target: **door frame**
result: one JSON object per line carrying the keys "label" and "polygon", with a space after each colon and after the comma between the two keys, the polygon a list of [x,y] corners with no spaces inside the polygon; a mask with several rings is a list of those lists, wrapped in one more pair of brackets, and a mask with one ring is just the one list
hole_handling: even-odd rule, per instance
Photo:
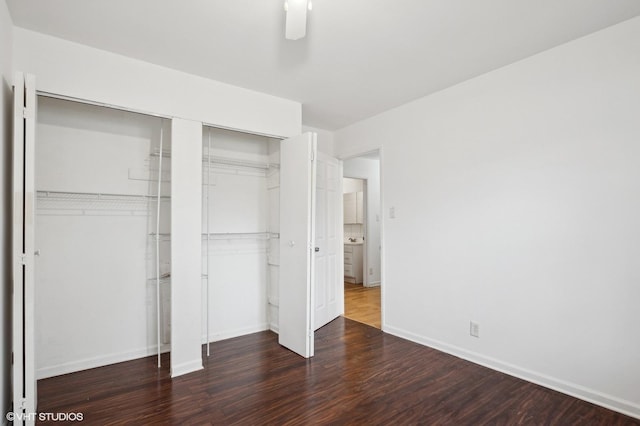
{"label": "door frame", "polygon": [[[386,304],[385,302],[386,298],[386,277],[385,228],[385,214],[386,208],[384,188],[384,151],[382,146],[350,152],[346,155],[340,155],[336,157],[343,162],[343,178],[346,177],[361,179],[365,181],[366,188],[364,202],[367,202],[368,198],[369,181],[366,177],[358,176],[346,176],[344,170],[344,162],[348,160],[365,156],[377,152],[379,159],[380,211],[380,281],[381,299],[380,303],[381,315],[381,330],[385,332],[386,324],[385,320]],[[365,282],[369,283],[368,274],[368,254],[364,253],[366,269],[365,270]],[[368,249],[367,242],[368,238],[365,238],[365,246],[363,249]],[[367,218],[370,213],[367,207],[366,212]],[[344,242],[344,226],[342,232],[342,238]],[[365,231],[369,227],[365,224]]]}
{"label": "door frame", "polygon": [[[364,238],[363,245],[363,287],[369,287],[369,283],[368,266],[369,268],[368,244],[369,238],[368,234],[369,228],[367,224],[367,221],[369,214],[367,206],[368,200],[368,190],[369,186],[368,182],[368,178],[357,175],[345,175],[343,170],[342,178],[358,180],[362,181],[363,189],[363,206],[364,204],[363,223]],[[344,225],[343,227],[343,242],[344,240]],[[357,156],[350,158],[358,158]]]}
{"label": "door frame", "polygon": [[11,392],[15,425],[31,425],[35,423],[35,415],[37,407],[37,382],[35,372],[35,255],[35,134],[37,107],[36,83],[34,75],[18,72],[14,73],[13,90],[12,183],[13,194],[11,211],[12,217],[12,274],[11,285],[12,331],[11,346],[13,362],[11,368],[12,383]]}

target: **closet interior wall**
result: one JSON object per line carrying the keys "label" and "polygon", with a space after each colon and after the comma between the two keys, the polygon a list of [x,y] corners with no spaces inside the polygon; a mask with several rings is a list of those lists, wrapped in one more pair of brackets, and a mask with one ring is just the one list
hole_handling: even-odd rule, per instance
{"label": "closet interior wall", "polygon": [[202,227],[203,245],[203,342],[220,340],[267,329],[277,322],[277,303],[279,228],[279,140],[266,137],[205,126],[203,130],[203,202]]}
{"label": "closet interior wall", "polygon": [[[158,177],[162,182],[160,205],[160,271],[165,276],[170,275],[170,246],[167,242],[170,231],[170,161],[164,159],[162,176],[158,172],[161,134],[164,150],[170,150],[170,122],[159,118],[96,106],[39,96],[38,105],[36,154],[36,246],[40,253],[36,260],[36,366],[38,379],[155,354],[157,347],[156,219],[158,212]],[[168,350],[170,279],[161,280],[161,350]]]}

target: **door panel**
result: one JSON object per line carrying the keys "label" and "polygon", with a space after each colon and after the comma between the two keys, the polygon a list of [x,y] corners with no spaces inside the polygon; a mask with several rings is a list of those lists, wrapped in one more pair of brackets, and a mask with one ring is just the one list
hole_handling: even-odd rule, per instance
{"label": "door panel", "polygon": [[313,304],[314,258],[313,253],[314,243],[315,207],[315,181],[316,133],[306,133],[299,136],[282,141],[280,148],[281,161],[280,168],[280,277],[279,300],[279,343],[304,357],[310,357],[314,355],[313,334]]}
{"label": "door panel", "polygon": [[342,170],[340,161],[323,153],[318,153],[317,168],[316,197],[316,244],[317,250],[315,254],[316,263],[315,296],[314,329],[318,329],[339,316],[344,312],[343,291],[343,242],[341,241],[342,215],[343,210],[341,204],[343,198],[342,189]]}
{"label": "door panel", "polygon": [[14,425],[34,424],[34,417],[23,415],[36,412],[35,346],[34,309],[35,296],[34,289],[34,253],[35,187],[34,180],[35,150],[35,126],[36,106],[35,77],[16,73],[14,85],[13,184],[13,254],[14,258],[13,275],[13,370],[13,400],[15,417]]}

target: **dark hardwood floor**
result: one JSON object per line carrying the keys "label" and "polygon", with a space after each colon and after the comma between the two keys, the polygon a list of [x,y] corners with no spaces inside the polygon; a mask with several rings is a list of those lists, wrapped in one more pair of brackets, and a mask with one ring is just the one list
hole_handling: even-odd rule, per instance
{"label": "dark hardwood floor", "polygon": [[[155,357],[150,357],[38,381],[39,412],[82,412],[85,424],[113,425],[128,424],[193,424],[230,425],[338,424],[515,425],[640,425],[640,421],[591,404],[384,333],[380,330],[345,318],[339,318],[316,332],[316,357],[306,360],[279,346],[275,333],[263,332],[211,344],[211,358],[205,358],[205,370],[170,380],[167,367],[157,370]],[[168,356],[164,356],[163,365],[168,366]]]}

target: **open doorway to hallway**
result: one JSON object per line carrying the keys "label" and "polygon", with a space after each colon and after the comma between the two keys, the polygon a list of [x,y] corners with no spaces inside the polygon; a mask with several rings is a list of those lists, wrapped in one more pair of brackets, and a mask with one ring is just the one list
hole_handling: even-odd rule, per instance
{"label": "open doorway to hallway", "polygon": [[344,160],[343,165],[343,203],[344,225],[343,233],[344,249],[344,285],[345,317],[376,327],[381,329],[381,230],[380,161],[379,153],[377,151]]}

